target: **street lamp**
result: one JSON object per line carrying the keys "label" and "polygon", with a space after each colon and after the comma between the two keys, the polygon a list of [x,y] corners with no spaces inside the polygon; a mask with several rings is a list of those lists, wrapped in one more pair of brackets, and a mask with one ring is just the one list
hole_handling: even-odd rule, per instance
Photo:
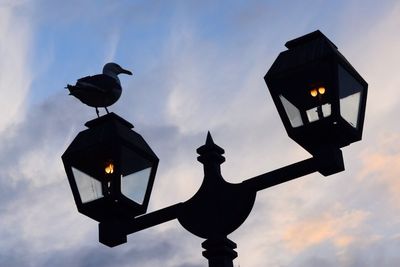
{"label": "street lamp", "polygon": [[327,37],[318,30],[299,38],[289,41],[285,45],[288,49],[280,54],[266,74],[265,79],[276,107],[289,136],[312,154],[319,153],[327,148],[341,148],[361,139],[366,106],[367,90],[368,85],[365,81],[344,57]]}
{"label": "street lamp", "polygon": [[134,126],[112,112],[97,119],[90,121],[85,124],[88,128],[78,134],[62,156],[63,162],[78,211],[101,223],[102,239],[112,239],[104,242],[114,244],[112,230],[120,221],[135,217],[146,212],[158,163],[158,158],[140,135],[132,130]]}
{"label": "street lamp", "polygon": [[148,213],[146,211],[158,162],[158,158],[140,135],[134,132],[130,123],[112,113],[86,123],[89,128],[78,135],[62,156],[63,161],[78,210],[82,213],[100,222],[99,227],[100,242],[112,247],[126,242],[129,234],[172,220],[177,219],[184,228],[193,234],[206,240],[202,243],[204,257],[208,259],[209,267],[233,267],[233,259],[237,257],[236,244],[227,237],[240,226],[251,212],[258,191],[316,172],[327,176],[344,170],[343,156],[340,148],[361,139],[365,110],[367,91],[367,84],[337,49],[321,32],[317,31],[285,43],[289,50],[281,53],[264,78],[289,136],[312,154],[311,158],[245,180],[238,184],[229,183],[222,177],[220,165],[225,161],[223,148],[216,145],[209,132],[205,144],[197,149],[199,155],[198,160],[204,166],[204,177],[203,182],[196,194],[187,201]]}

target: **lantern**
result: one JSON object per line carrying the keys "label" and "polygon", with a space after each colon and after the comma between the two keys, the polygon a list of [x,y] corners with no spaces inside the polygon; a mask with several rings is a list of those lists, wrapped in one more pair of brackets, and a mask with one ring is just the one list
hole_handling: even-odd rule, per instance
{"label": "lantern", "polygon": [[289,136],[304,148],[313,154],[327,147],[341,148],[361,139],[362,135],[368,85],[327,37],[318,30],[309,34],[290,41],[285,44],[288,50],[281,52],[265,76],[265,80],[282,121]]}
{"label": "lantern", "polygon": [[78,210],[82,213],[100,222],[132,218],[146,212],[158,163],[158,158],[140,135],[132,130],[133,125],[113,113],[111,113],[86,123],[87,129],[79,133],[65,152],[62,157],[65,169]]}

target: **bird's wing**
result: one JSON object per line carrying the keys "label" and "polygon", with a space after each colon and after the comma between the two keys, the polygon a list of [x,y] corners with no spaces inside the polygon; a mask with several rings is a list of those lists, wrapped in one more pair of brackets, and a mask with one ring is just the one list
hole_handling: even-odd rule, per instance
{"label": "bird's wing", "polygon": [[113,78],[106,75],[100,74],[92,76],[88,76],[78,79],[76,86],[81,87],[91,88],[104,92],[108,90],[112,89],[116,86],[117,82]]}

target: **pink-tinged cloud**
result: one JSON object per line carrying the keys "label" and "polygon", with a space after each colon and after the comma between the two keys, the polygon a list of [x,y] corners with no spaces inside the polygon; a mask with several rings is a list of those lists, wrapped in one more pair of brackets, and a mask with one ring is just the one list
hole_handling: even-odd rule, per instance
{"label": "pink-tinged cloud", "polygon": [[384,188],[386,195],[394,206],[398,207],[400,200],[400,144],[400,133],[394,133],[382,132],[377,138],[375,146],[367,147],[361,154],[362,166],[361,171],[357,177],[362,183],[371,185],[372,187],[379,188]]}
{"label": "pink-tinged cloud", "polygon": [[346,210],[339,205],[337,205],[331,210],[311,218],[291,224],[284,230],[282,238],[288,248],[293,252],[298,253],[311,247],[319,244],[323,242],[330,242],[338,249],[343,249],[356,240],[358,238],[351,232],[357,228],[365,221],[369,214],[362,210]]}

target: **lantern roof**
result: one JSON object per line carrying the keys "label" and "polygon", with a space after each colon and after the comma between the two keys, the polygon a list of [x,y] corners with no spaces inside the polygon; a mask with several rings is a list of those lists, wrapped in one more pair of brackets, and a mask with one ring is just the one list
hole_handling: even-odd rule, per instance
{"label": "lantern roof", "polygon": [[81,151],[83,148],[95,145],[99,142],[104,142],[104,140],[112,140],[132,145],[152,158],[158,160],[157,156],[145,141],[142,136],[137,133],[133,130],[131,130],[134,126],[129,122],[112,112],[105,115],[87,122],[84,124],[89,128],[79,133],[77,138],[73,141],[68,149],[65,153],[66,154],[77,151]]}
{"label": "lantern roof", "polygon": [[336,45],[327,38],[321,31],[317,30],[315,31],[310,33],[294,39],[289,41],[285,43],[285,45],[288,49],[292,49],[301,45],[303,45],[306,43],[316,40],[322,40],[326,41],[332,46],[336,49],[337,49]]}
{"label": "lantern roof", "polygon": [[320,31],[315,31],[295,39],[289,41],[284,45],[289,49],[280,53],[265,76],[266,79],[269,76],[279,76],[302,67],[313,62],[332,58],[336,58],[340,62],[354,75],[365,84],[366,83],[344,56],[340,53],[335,44],[331,41]]}
{"label": "lantern roof", "polygon": [[97,126],[106,122],[112,121],[117,122],[121,124],[130,129],[134,128],[134,126],[132,124],[116,114],[112,112],[105,115],[95,119],[89,121],[85,123],[85,127],[86,126],[89,128],[93,128]]}

